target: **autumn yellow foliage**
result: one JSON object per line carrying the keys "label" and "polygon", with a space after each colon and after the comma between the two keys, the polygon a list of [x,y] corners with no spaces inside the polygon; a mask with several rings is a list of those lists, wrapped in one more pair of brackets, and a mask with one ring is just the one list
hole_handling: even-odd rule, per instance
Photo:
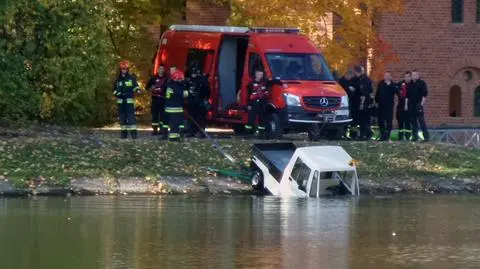
{"label": "autumn yellow foliage", "polygon": [[375,67],[376,73],[381,72],[386,62],[396,60],[395,55],[391,52],[389,42],[380,38],[372,24],[379,12],[402,12],[403,0],[277,0],[232,0],[232,14],[230,24],[235,25],[281,27],[298,27],[315,42],[325,55],[333,69],[343,72],[353,64],[361,63],[366,60],[370,51],[375,55],[371,64]]}

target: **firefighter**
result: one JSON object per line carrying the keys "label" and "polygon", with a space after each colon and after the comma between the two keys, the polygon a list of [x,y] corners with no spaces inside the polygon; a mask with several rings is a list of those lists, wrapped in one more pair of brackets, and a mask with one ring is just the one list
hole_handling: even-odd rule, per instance
{"label": "firefighter", "polygon": [[121,138],[125,140],[128,136],[128,130],[131,134],[133,140],[137,138],[137,132],[134,101],[135,93],[140,93],[140,88],[135,77],[129,73],[129,63],[126,61],[121,61],[120,64],[120,73],[114,84],[114,90],[113,94],[117,97],[117,103],[119,114],[121,129]]}
{"label": "firefighter", "polygon": [[[346,75],[342,76],[339,80],[339,83],[342,87],[346,93],[348,97],[349,103],[348,102],[349,108],[349,113],[350,117],[353,117],[352,107],[352,100],[353,100],[352,96],[353,92],[351,89],[352,82],[352,78],[354,77],[353,71],[352,70],[348,70],[345,74]],[[354,130],[354,126],[352,124],[351,126],[345,130],[344,137],[348,138],[352,138],[352,134]]]}
{"label": "firefighter", "polygon": [[164,104],[165,100],[164,97],[165,87],[167,80],[165,73],[165,69],[163,65],[159,65],[158,74],[152,77],[147,84],[146,87],[151,93],[151,108],[152,118],[151,125],[153,130],[152,135],[159,135],[159,129],[162,129],[162,132],[165,132],[166,126],[164,122],[165,121],[164,112]]}
{"label": "firefighter", "polygon": [[411,134],[410,119],[408,111],[405,110],[405,99],[407,95],[408,90],[411,86],[411,72],[407,71],[404,75],[404,79],[399,85],[398,99],[398,103],[396,111],[396,116],[398,124],[398,128],[399,132],[398,139],[401,141],[406,140],[410,140]]}
{"label": "firefighter", "polygon": [[354,69],[352,76],[348,85],[349,107],[350,113],[350,117],[353,119],[349,127],[349,134],[348,136],[352,139],[358,139],[360,135],[360,113],[359,109],[360,105],[360,92],[357,88],[359,83],[360,77]]}
{"label": "firefighter", "polygon": [[384,80],[380,81],[378,85],[375,97],[375,100],[378,105],[377,117],[380,130],[380,141],[386,141],[390,140],[390,136],[392,127],[394,104],[395,95],[397,94],[398,90],[397,85],[392,80],[392,75],[388,70],[384,75]]}
{"label": "firefighter", "polygon": [[204,130],[206,126],[207,101],[210,96],[210,90],[207,78],[201,72],[198,68],[194,66],[191,70],[190,77],[187,82],[188,94],[188,113],[190,118],[189,123],[189,136],[202,137],[203,133],[201,131],[198,127],[197,124]]}
{"label": "firefighter", "polygon": [[405,110],[409,112],[411,122],[412,130],[412,141],[418,141],[419,137],[418,128],[419,123],[422,131],[423,135],[425,141],[429,141],[429,135],[424,116],[424,104],[428,95],[427,85],[425,81],[421,80],[418,71],[414,70],[412,73],[412,81],[411,88],[409,88],[405,102]]}
{"label": "firefighter", "polygon": [[166,131],[163,137],[168,139],[172,141],[179,141],[183,137],[184,125],[184,112],[183,108],[184,102],[184,98],[188,96],[188,92],[184,86],[184,76],[183,72],[177,70],[171,74],[171,79],[167,82],[166,86],[165,97],[165,114],[167,115],[168,129],[168,136]]}
{"label": "firefighter", "polygon": [[354,113],[354,124],[360,125],[360,140],[368,140],[372,137],[371,124],[371,102],[373,91],[373,87],[371,81],[365,73],[364,69],[360,66],[357,66],[354,68],[355,76],[352,80],[353,102],[352,101],[353,106],[352,110]]}
{"label": "firefighter", "polygon": [[338,82],[340,82],[339,83],[350,98],[351,92],[349,89],[349,88],[351,85],[351,81],[353,77],[353,73],[351,71],[347,71],[344,76],[341,77]]}
{"label": "firefighter", "polygon": [[[260,69],[255,69],[255,75],[254,80],[249,83],[248,86],[249,99],[248,106],[248,123],[245,127],[247,131],[254,132],[256,128],[258,131],[263,133],[265,130],[265,126],[266,108],[269,96],[269,94],[266,87],[267,87],[266,79],[264,77],[264,71]],[[258,127],[256,124],[257,118],[258,116]]]}

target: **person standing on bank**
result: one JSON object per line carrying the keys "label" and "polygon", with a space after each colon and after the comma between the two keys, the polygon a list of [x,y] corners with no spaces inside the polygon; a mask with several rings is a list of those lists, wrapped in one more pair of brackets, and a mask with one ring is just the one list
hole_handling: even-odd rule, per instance
{"label": "person standing on bank", "polygon": [[[351,89],[352,81],[353,76],[354,78],[353,70],[349,70],[339,79],[339,83],[347,94],[349,102],[349,114],[353,122],[353,114],[354,114],[352,110],[353,104],[352,105],[353,96],[352,98],[353,92]],[[350,123],[350,125],[345,131],[345,132],[344,136],[348,138],[353,138],[352,135],[352,130],[354,129],[354,125]]]}
{"label": "person standing on bank", "polygon": [[393,114],[394,108],[394,102],[395,96],[398,92],[397,86],[392,80],[392,75],[388,70],[384,75],[384,80],[380,81],[378,85],[375,97],[375,101],[378,105],[377,115],[378,123],[380,131],[380,141],[386,141],[390,140],[390,136],[392,129]]}
{"label": "person standing on bank", "polygon": [[266,79],[264,77],[264,71],[260,69],[256,69],[255,74],[254,80],[249,83],[247,87],[249,95],[248,112],[248,124],[244,127],[248,131],[255,131],[256,122],[258,116],[258,132],[265,132],[265,126],[264,126],[266,114],[266,110],[269,94],[266,87],[267,87]]}
{"label": "person standing on bank", "polygon": [[184,77],[184,73],[178,70],[171,74],[171,79],[167,82],[165,94],[165,114],[167,115],[168,133],[168,137],[166,131],[163,135],[163,138],[167,138],[172,141],[178,141],[183,138],[184,124],[184,98],[188,97],[188,92],[185,88]]}
{"label": "person standing on bank", "polygon": [[151,124],[153,130],[152,135],[157,135],[159,134],[158,130],[163,128],[162,132],[165,132],[168,127],[164,122],[165,121],[164,112],[164,108],[165,98],[164,100],[165,87],[167,80],[165,73],[165,68],[163,65],[159,65],[158,74],[151,77],[145,88],[151,92],[152,99],[151,100],[151,108],[152,120]]}
{"label": "person standing on bank", "polygon": [[371,139],[372,135],[371,129],[371,114],[369,110],[370,105],[371,101],[371,96],[373,93],[373,89],[372,82],[364,72],[362,66],[357,66],[354,68],[355,76],[356,76],[352,81],[352,86],[354,90],[354,94],[356,101],[354,104],[356,106],[358,101],[358,110],[356,111],[358,114],[358,119],[360,127],[360,140],[367,140]]}
{"label": "person standing on bank", "polygon": [[135,77],[129,73],[129,63],[126,61],[122,61],[119,66],[120,68],[120,73],[114,84],[114,89],[113,93],[117,98],[117,103],[119,115],[121,130],[121,138],[125,140],[128,136],[128,132],[130,131],[133,140],[137,138],[137,130],[135,114],[135,93],[140,93],[140,88]]}
{"label": "person standing on bank", "polygon": [[210,89],[209,84],[207,79],[195,65],[191,70],[190,77],[187,82],[187,87],[189,91],[188,100],[188,113],[190,118],[189,121],[189,136],[195,136],[200,138],[204,135],[197,125],[198,124],[204,131],[206,127],[206,114],[207,112],[206,107],[206,103],[210,95]]}
{"label": "person standing on bank", "polygon": [[424,106],[428,95],[428,91],[426,82],[420,79],[419,71],[414,70],[412,73],[412,81],[411,88],[409,88],[407,93],[407,97],[405,101],[405,110],[409,112],[412,128],[412,141],[418,141],[419,137],[419,132],[418,127],[419,123],[423,134],[424,141],[429,141],[429,135],[424,116]]}
{"label": "person standing on bank", "polygon": [[398,124],[399,135],[398,136],[399,141],[410,140],[411,135],[410,118],[408,111],[409,110],[405,110],[405,100],[410,87],[411,87],[411,72],[407,71],[404,75],[404,80],[399,84],[398,103],[396,111],[396,116]]}

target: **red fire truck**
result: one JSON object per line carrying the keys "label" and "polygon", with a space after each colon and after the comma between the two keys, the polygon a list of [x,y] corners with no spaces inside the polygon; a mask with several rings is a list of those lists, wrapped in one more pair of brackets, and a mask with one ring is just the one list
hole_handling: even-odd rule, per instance
{"label": "red fire truck", "polygon": [[211,87],[210,110],[207,117],[211,124],[227,124],[233,127],[236,133],[242,133],[248,117],[247,107],[248,99],[247,84],[253,78],[254,68],[263,68],[270,83],[271,98],[268,107],[267,134],[273,138],[279,138],[283,133],[291,131],[308,131],[310,139],[317,140],[322,133],[333,139],[339,138],[350,121],[347,95],[340,85],[335,82],[323,56],[311,40],[300,34],[297,28],[261,28],[189,25],[173,25],[161,37],[154,63],[154,73],[157,73],[158,66],[162,64],[167,68],[174,66],[188,74],[188,70],[194,63],[207,76]]}

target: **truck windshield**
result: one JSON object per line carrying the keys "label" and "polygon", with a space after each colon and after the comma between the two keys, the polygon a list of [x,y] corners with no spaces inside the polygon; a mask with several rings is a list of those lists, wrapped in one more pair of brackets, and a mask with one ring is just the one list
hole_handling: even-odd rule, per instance
{"label": "truck windshield", "polygon": [[273,77],[280,80],[294,80],[325,81],[332,81],[334,80],[324,58],[321,54],[312,54],[278,53],[267,53],[266,56],[269,66],[272,72]]}

